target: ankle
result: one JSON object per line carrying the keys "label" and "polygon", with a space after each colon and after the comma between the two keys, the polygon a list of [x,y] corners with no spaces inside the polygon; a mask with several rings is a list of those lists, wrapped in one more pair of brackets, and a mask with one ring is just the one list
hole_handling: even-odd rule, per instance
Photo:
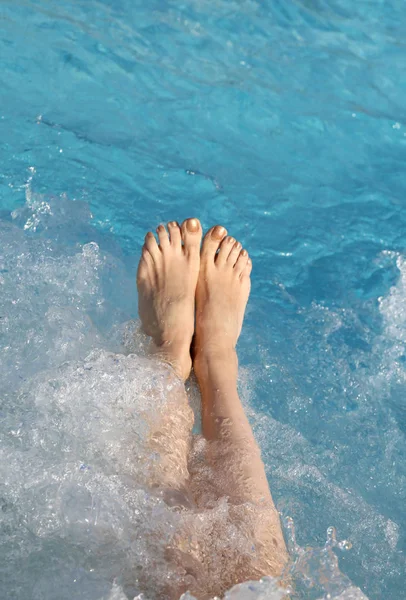
{"label": "ankle", "polygon": [[193,368],[198,379],[201,377],[207,377],[210,372],[214,369],[219,369],[223,370],[231,375],[237,376],[238,368],[238,358],[235,348],[232,346],[213,344],[214,343],[200,347],[194,348]]}
{"label": "ankle", "polygon": [[161,350],[162,349],[157,349],[153,354],[157,360],[162,363],[165,363],[171,366],[176,375],[184,382],[189,378],[192,367],[192,361],[190,355],[186,356],[177,356],[173,355]]}
{"label": "ankle", "polygon": [[156,348],[163,351],[171,351],[173,348],[175,351],[182,352],[186,351],[189,352],[193,336],[193,332],[183,331],[175,334],[171,332],[167,333],[165,332],[157,339],[153,339],[153,342]]}
{"label": "ankle", "polygon": [[158,345],[155,341],[152,345],[152,349],[153,353],[160,361],[165,362],[171,365],[178,376],[184,381],[189,377],[192,366],[192,361],[190,353],[190,341],[186,338],[182,338],[169,341],[161,341]]}

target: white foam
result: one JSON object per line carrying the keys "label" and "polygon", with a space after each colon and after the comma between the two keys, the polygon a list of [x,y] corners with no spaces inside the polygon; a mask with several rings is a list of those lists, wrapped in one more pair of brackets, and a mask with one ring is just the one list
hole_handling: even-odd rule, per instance
{"label": "white foam", "polygon": [[[148,358],[148,342],[131,321],[123,322],[127,298],[121,307],[109,298],[118,282],[125,290],[129,280],[123,265],[93,242],[85,243],[49,240],[50,231],[64,222],[73,209],[67,199],[47,199],[30,196],[28,205],[14,215],[17,225],[2,223],[0,322],[3,348],[0,357],[2,385],[0,467],[1,544],[0,557],[3,592],[9,597],[68,600],[74,597],[98,600],[122,600],[134,597],[153,600],[161,595],[167,581],[186,581],[184,572],[166,561],[167,547],[176,547],[176,532],[183,529],[193,533],[184,543],[184,556],[190,567],[205,572],[198,559],[190,560],[195,539],[209,540],[211,577],[220,577],[223,566],[218,556],[249,555],[252,539],[229,518],[229,506],[224,498],[209,510],[169,508],[162,490],[151,488],[161,457],[151,441],[151,432],[158,431],[163,415],[170,414],[174,437],[189,426],[190,415],[179,403],[186,402],[182,385],[169,368]],[[295,577],[305,566],[306,576],[319,581],[329,561],[329,575],[320,589],[332,590],[330,598],[363,598],[340,573],[331,551],[312,549],[301,552],[292,572]],[[268,577],[259,582],[247,582],[230,589],[224,597],[235,600],[276,600],[283,597],[276,581]],[[303,438],[264,418],[261,430],[256,422],[260,440],[270,435],[284,435],[302,447]],[[318,468],[309,466],[306,473],[295,465],[279,476],[302,481],[304,476],[323,481]],[[190,390],[198,415],[198,395],[193,384]],[[386,522],[386,534],[393,540],[396,530]],[[248,374],[243,372],[244,390],[249,391]],[[106,286],[114,271],[115,283]],[[180,466],[173,461],[171,468],[179,471]],[[114,325],[107,336],[108,324]]]}

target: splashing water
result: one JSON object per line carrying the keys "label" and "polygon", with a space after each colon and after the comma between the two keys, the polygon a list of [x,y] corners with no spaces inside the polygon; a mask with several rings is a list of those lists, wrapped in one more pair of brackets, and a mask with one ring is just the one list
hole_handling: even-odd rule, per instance
{"label": "splashing water", "polygon": [[336,598],[354,600],[362,600],[366,598],[359,588],[354,587],[349,579],[339,571],[337,555],[333,552],[334,548],[344,551],[351,550],[351,544],[348,540],[337,541],[335,527],[328,528],[326,544],[321,548],[302,548],[297,544],[293,520],[287,516],[285,523],[289,547],[292,557],[291,575],[296,583],[295,596],[309,598],[309,590],[313,590],[310,597],[328,599]]}
{"label": "splashing water", "polygon": [[[0,322],[2,346],[0,365],[3,385],[0,423],[1,581],[7,597],[31,597],[36,600],[83,598],[94,599],[155,598],[161,594],[164,583],[182,577],[167,561],[167,549],[175,546],[176,532],[186,526],[198,537],[208,538],[221,528],[227,541],[223,553],[244,553],[252,541],[230,520],[228,502],[223,498],[212,510],[171,509],[160,492],[150,487],[160,457],[149,443],[154,431],[159,431],[161,415],[170,414],[174,433],[187,426],[178,405],[184,389],[168,367],[150,360],[147,355],[148,342],[133,323],[123,319],[129,308],[114,291],[133,285],[122,263],[93,242],[83,243],[61,236],[50,236],[73,215],[82,214],[81,233],[86,230],[90,214],[85,205],[72,212],[72,203],[65,198],[40,198],[29,192],[27,205],[13,214],[14,223],[2,223]],[[289,574],[292,583],[291,598],[361,599],[366,597],[340,571],[334,550],[350,546],[345,542],[337,542],[333,528],[329,532],[325,547],[300,549],[296,541],[291,519],[286,521],[286,531],[292,557]],[[265,578],[258,582],[245,582],[228,590],[226,600],[278,600],[286,595],[275,579]],[[218,549],[213,541],[213,565]],[[186,543],[185,558],[191,549]],[[192,598],[187,592],[182,599]]]}
{"label": "splashing water", "polygon": [[[205,229],[219,221],[248,248],[254,264],[253,289],[240,342],[241,386],[279,511],[294,518],[298,541],[330,560],[323,549],[326,529],[331,524],[354,544],[351,552],[337,552],[340,569],[373,600],[403,597],[406,566],[406,369],[404,339],[406,217],[405,134],[404,2],[232,0],[80,0],[51,3],[40,0],[2,0],[0,14],[0,134],[0,442],[6,457],[0,472],[11,484],[0,493],[0,596],[50,599],[137,596],[143,590],[137,569],[155,568],[140,532],[162,521],[162,540],[180,521],[144,484],[156,457],[142,436],[129,434],[131,420],[115,414],[98,380],[91,395],[92,373],[113,378],[105,387],[124,411],[127,390],[139,390],[130,410],[144,434],[149,426],[150,392],[131,379],[157,380],[157,405],[167,402],[168,373],[155,374],[147,359],[147,341],[135,331],[134,259],[147,229],[166,221],[198,215]],[[340,593],[334,584],[319,586],[316,561],[309,561],[305,577],[293,577],[295,594],[307,599]],[[97,509],[86,508],[86,494],[74,478],[68,495],[58,494],[69,474],[79,472]],[[81,500],[85,519],[100,507],[111,515],[111,523],[98,518],[87,532],[75,505]],[[97,438],[85,428],[87,413],[109,420]],[[127,463],[120,445],[121,427],[141,460]],[[216,507],[217,523],[227,523],[227,504]],[[192,384],[188,390],[197,411],[199,395]],[[114,387],[116,368],[123,378],[122,388]],[[210,531],[210,516],[205,513],[201,525]],[[44,494],[37,488],[34,474],[44,482]],[[165,560],[154,569],[165,577]],[[58,385],[67,402],[58,405]],[[106,538],[96,531],[99,523],[106,527]],[[46,378],[55,383],[54,397],[47,386]]]}

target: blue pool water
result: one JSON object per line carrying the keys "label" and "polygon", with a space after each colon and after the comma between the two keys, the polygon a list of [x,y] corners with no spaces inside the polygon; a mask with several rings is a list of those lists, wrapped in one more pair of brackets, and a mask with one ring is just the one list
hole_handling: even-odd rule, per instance
{"label": "blue pool water", "polygon": [[[106,352],[125,352],[120,344],[124,332],[128,351],[144,354],[145,340],[138,334],[131,340],[131,321],[137,314],[134,275],[144,231],[168,220],[198,216],[206,228],[219,221],[248,248],[254,264],[252,296],[240,345],[242,392],[263,453],[276,504],[284,517],[293,517],[298,545],[323,548],[328,526],[336,527],[338,538],[352,541],[352,550],[337,553],[342,577],[335,568],[326,574],[327,588],[320,585],[323,573],[317,549],[299,569],[297,598],[339,597],[349,580],[372,600],[403,598],[406,566],[406,217],[405,12],[402,0],[368,2],[291,0],[84,1],[4,0],[0,5],[0,360],[1,375],[0,420],[0,582],[7,599],[131,598],[140,590],[122,580],[149,562],[142,541],[162,507],[152,507],[129,480],[128,456],[118,442],[124,429],[126,443],[141,433],[108,407],[130,375],[135,377],[140,414],[148,404],[148,385],[160,378],[142,358],[131,367],[121,356],[114,371]],[[266,597],[243,589],[241,598]]]}

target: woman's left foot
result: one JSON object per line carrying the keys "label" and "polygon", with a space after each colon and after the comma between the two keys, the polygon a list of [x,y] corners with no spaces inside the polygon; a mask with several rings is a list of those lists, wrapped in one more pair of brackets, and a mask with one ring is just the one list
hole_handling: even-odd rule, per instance
{"label": "woman's left foot", "polygon": [[137,283],[139,299],[139,313],[144,331],[153,338],[157,355],[163,360],[170,363],[181,378],[185,381],[190,374],[191,366],[190,348],[194,330],[195,293],[200,267],[200,247],[202,235],[202,229],[198,218],[186,219],[180,227],[176,222],[168,222],[168,232],[162,224],[157,229],[159,245],[151,231],[146,235],[137,275]]}

